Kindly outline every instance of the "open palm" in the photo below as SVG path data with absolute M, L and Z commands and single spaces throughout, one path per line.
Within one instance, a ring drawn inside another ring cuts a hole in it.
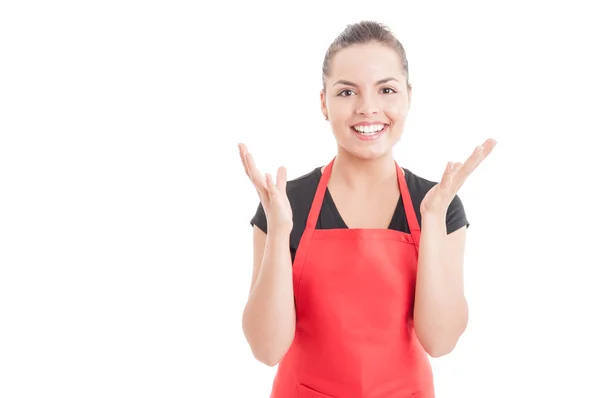
M 246 174 L 255 187 L 267 218 L 269 230 L 281 230 L 284 232 L 291 232 L 293 221 L 291 206 L 286 192 L 287 178 L 287 173 L 285 167 L 280 167 L 277 172 L 276 182 L 273 181 L 272 176 L 268 173 L 264 175 L 259 171 L 255 164 L 253 157 L 244 144 L 239 144 L 239 154 Z

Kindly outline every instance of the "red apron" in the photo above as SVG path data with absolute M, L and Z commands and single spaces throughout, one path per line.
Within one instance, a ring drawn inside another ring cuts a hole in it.
M 335 158 L 325 169 L 319 183 L 293 265 L 293 280 L 296 305 L 296 328 L 294 341 L 279 365 L 270 398 L 434 398 L 434 388 L 429 358 L 416 337 L 412 316 L 414 298 L 420 230 L 404 176 L 400 168 L 396 163 L 399 187 L 411 234 L 389 229 L 315 229 Z

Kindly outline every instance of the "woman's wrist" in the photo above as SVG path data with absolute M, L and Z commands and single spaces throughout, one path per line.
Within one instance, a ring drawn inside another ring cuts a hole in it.
M 268 229 L 267 236 L 267 240 L 275 242 L 279 242 L 284 241 L 289 244 L 290 235 L 291 233 L 291 229 L 282 227 L 273 227 Z
M 436 225 L 437 224 L 445 224 L 446 220 L 446 214 L 441 212 L 432 212 L 426 211 L 428 212 L 422 212 L 421 215 L 421 223 L 424 224 Z

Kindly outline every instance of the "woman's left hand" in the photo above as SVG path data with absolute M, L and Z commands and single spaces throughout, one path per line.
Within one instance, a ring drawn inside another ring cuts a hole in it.
M 420 208 L 422 216 L 426 214 L 434 214 L 445 215 L 450 204 L 467 178 L 491 152 L 496 144 L 496 140 L 489 138 L 483 144 L 477 147 L 471 155 L 464 163 L 456 162 L 448 162 L 446 169 L 442 177 L 441 181 L 428 191 L 421 204 Z

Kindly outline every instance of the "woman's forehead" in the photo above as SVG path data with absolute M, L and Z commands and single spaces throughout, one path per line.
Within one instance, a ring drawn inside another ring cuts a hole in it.
M 389 47 L 377 44 L 355 45 L 340 50 L 333 58 L 329 75 L 330 79 L 336 81 L 340 79 L 351 81 L 357 80 L 355 83 L 377 81 L 383 79 L 392 77 L 400 80 L 404 76 L 401 60 L 397 52 L 393 49 Z

